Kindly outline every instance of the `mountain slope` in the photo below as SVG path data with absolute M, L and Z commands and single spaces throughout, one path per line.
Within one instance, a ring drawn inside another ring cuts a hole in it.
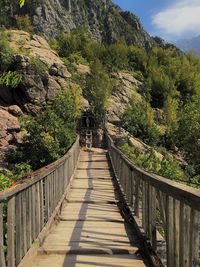
M 138 18 L 130 12 L 124 12 L 110 0 L 54 0 L 35 0 L 33 1 L 27 0 L 25 6 L 21 9 L 12 1 L 7 3 L 8 7 L 0 6 L 0 11 L 6 13 L 7 17 L 10 17 L 11 23 L 15 24 L 15 17 L 12 15 L 17 13 L 22 15 L 27 14 L 31 17 L 35 34 L 43 35 L 48 38 L 54 36 L 60 31 L 70 32 L 73 29 L 79 27 L 85 27 L 89 28 L 95 38 L 100 41 L 107 43 L 113 43 L 120 40 L 124 41 L 128 44 L 135 44 L 147 48 L 151 47 L 153 40 L 143 28 Z
M 200 35 L 198 36 L 190 39 L 186 39 L 178 40 L 176 43 L 176 45 L 185 52 L 186 52 L 192 49 L 193 50 L 195 50 L 198 56 L 199 55 L 200 57 Z

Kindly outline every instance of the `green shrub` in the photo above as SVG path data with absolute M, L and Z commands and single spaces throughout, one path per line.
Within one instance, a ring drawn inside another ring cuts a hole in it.
M 25 162 L 21 162 L 23 163 L 17 163 L 13 165 L 11 170 L 12 172 L 13 180 L 15 181 L 19 180 L 24 177 L 28 175 L 32 172 L 32 168 L 29 163 Z
M 68 59 L 70 62 L 73 62 L 77 64 L 89 65 L 88 61 L 84 58 L 83 57 L 80 52 L 76 52 L 78 53 L 74 53 L 69 56 Z
M 18 72 L 9 71 L 5 73 L 0 76 L 0 85 L 3 86 L 14 88 L 16 88 L 20 83 L 22 79 L 22 78 L 21 74 L 17 73 Z
M 32 57 L 29 62 L 29 63 L 39 75 L 43 75 L 47 72 L 48 68 L 46 64 L 38 58 L 36 57 Z
M 139 150 L 135 148 L 130 147 L 128 144 L 126 144 L 119 148 L 128 156 L 126 157 L 130 158 L 133 162 L 133 163 L 144 169 L 149 172 L 157 174 L 169 179 L 179 181 L 187 182 L 188 178 L 184 172 L 175 159 L 171 158 L 173 157 L 166 156 L 161 159 L 157 157 L 154 150 L 150 149 L 144 152 L 142 152 Z
M 87 75 L 86 84 L 83 92 L 85 97 L 88 99 L 91 106 L 92 111 L 97 122 L 101 124 L 104 121 L 109 98 L 113 87 L 113 82 L 112 80 L 107 73 L 105 69 L 99 60 L 96 60 L 91 67 L 91 71 L 92 72 Z
M 10 48 L 8 38 L 8 32 L 7 34 L 4 30 L 0 30 L 0 70 L 3 71 L 7 71 L 7 70 L 10 66 L 12 62 L 12 58 L 14 54 L 14 53 L 13 49 Z
M 2 173 L 0 173 L 0 191 L 2 191 L 8 188 L 12 185 L 13 182 L 10 176 Z
M 145 107 L 145 103 L 139 103 L 134 103 L 129 107 L 126 109 L 123 115 L 122 122 L 122 127 L 123 127 L 132 135 L 143 140 L 146 143 L 154 145 L 158 144 L 159 140 L 159 134 L 155 124 L 150 122 Z
M 79 116 L 79 94 L 77 88 L 74 88 L 74 91 L 66 91 L 58 95 L 50 106 L 46 108 L 44 112 L 37 117 L 34 118 L 29 116 L 26 116 L 21 119 L 21 125 L 28 134 L 24 138 L 23 142 L 16 151 L 9 154 L 7 156 L 8 161 L 15 167 L 13 169 L 15 174 L 22 173 L 28 170 L 29 172 L 29 165 L 34 170 L 47 164 L 57 159 L 63 155 L 70 147 L 74 141 L 76 137 L 76 121 Z M 28 162 L 28 164 L 22 165 L 23 164 L 18 165 L 18 163 L 22 163 L 24 162 Z M 34 153 L 30 153 L 31 150 Z
M 30 18 L 28 14 L 24 15 L 16 15 L 15 17 L 16 25 L 19 30 L 21 30 L 31 33 L 33 32 L 33 30 Z

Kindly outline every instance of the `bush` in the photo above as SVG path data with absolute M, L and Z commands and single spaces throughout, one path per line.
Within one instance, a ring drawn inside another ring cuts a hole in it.
M 16 88 L 20 83 L 22 79 L 22 77 L 19 73 L 10 71 L 8 72 L 7 72 L 0 76 L 0 85 L 3 86 L 14 88 Z
M 32 24 L 30 19 L 28 15 L 27 14 L 25 15 L 17 15 L 15 16 L 16 24 L 18 29 L 21 30 L 31 33 L 33 32 Z
M 35 58 L 32 57 L 29 62 L 29 63 L 39 75 L 43 75 L 47 72 L 48 68 L 46 64 L 38 58 L 36 57 L 37 58 L 33 57 Z
M 140 103 L 137 103 L 133 104 L 125 110 L 122 120 L 122 127 L 123 127 L 132 135 L 143 140 L 146 143 L 154 145 L 158 144 L 159 140 L 159 134 L 155 124 L 149 121 L 149 117 L 148 119 L 149 114 L 145 112 L 146 108 L 145 105 L 147 104 L 143 102 Z
M 15 165 L 14 168 L 16 175 L 19 171 L 28 170 L 28 165 L 16 165 L 19 163 L 28 162 L 32 169 L 34 170 L 47 164 L 57 159 L 65 153 L 70 147 L 74 141 L 76 136 L 76 121 L 79 116 L 79 96 L 76 87 L 75 90 L 70 92 L 69 91 L 59 94 L 53 102 L 51 106 L 47 107 L 44 112 L 35 118 L 27 116 L 21 119 L 21 124 L 27 134 L 22 143 L 15 152 L 7 155 L 7 158 L 10 163 Z M 30 153 L 31 150 L 35 153 Z
M 8 188 L 12 185 L 13 182 L 11 178 L 9 178 L 11 177 L 5 174 L 1 173 L 0 174 L 0 191 L 2 191 Z
M 188 178 L 187 179 L 186 175 L 179 165 L 176 160 L 171 157 L 167 156 L 163 157 L 163 159 L 162 160 L 156 156 L 155 151 L 152 149 L 146 150 L 148 151 L 142 152 L 135 148 L 129 147 L 127 143 L 121 147 L 121 149 L 135 164 L 149 172 L 157 174 L 169 179 L 173 180 L 186 182 Z
M 1 30 L 0 31 L 0 70 L 3 71 L 7 71 L 7 70 L 10 66 L 12 62 L 12 58 L 14 54 L 14 51 L 10 48 L 8 39 L 8 35 L 5 31 Z
M 200 163 L 200 98 L 194 98 L 191 102 L 187 103 L 181 112 L 179 123 L 177 130 L 175 132 L 175 136 L 177 145 L 186 152 L 189 160 L 196 165 L 197 171 L 200 171 L 200 167 L 199 169 Z
M 91 73 L 87 75 L 86 84 L 83 92 L 85 97 L 87 98 L 91 106 L 92 110 L 92 111 L 97 122 L 101 124 L 104 121 L 108 102 L 113 86 L 113 82 L 105 70 L 103 66 L 99 60 L 97 60 L 91 67 Z

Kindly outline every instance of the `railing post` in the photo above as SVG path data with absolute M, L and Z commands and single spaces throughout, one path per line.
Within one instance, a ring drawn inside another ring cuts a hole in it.
M 2 267 L 6 267 L 5 261 L 4 250 L 4 234 L 3 219 L 3 212 L 4 204 L 2 203 L 0 203 L 0 266 Z
M 17 266 L 15 264 L 15 196 L 14 196 L 10 198 L 8 202 L 7 217 L 7 223 L 8 221 L 7 230 L 8 246 L 7 249 L 7 257 L 8 267 L 13 267 Z

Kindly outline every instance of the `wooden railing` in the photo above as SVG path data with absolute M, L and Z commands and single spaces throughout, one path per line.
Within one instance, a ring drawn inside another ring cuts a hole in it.
M 147 173 L 133 164 L 120 150 L 116 148 L 110 136 L 106 133 L 109 154 L 116 176 L 122 189 L 129 207 L 138 223 L 141 223 L 141 227 L 145 236 L 147 237 L 154 251 L 156 251 L 163 261 L 163 265 L 170 267 L 195 267 L 200 266 L 199 260 L 200 242 L 199 234 L 200 232 L 200 190 L 194 189 L 190 187 L 159 176 Z
M 79 156 L 79 138 L 77 138 L 76 142 L 64 157 L 34 173 L 27 181 L 13 188 L 0 193 L 0 267 L 16 267 L 21 261 L 29 249 L 51 217 L 54 211 L 61 199 L 72 178 Z

